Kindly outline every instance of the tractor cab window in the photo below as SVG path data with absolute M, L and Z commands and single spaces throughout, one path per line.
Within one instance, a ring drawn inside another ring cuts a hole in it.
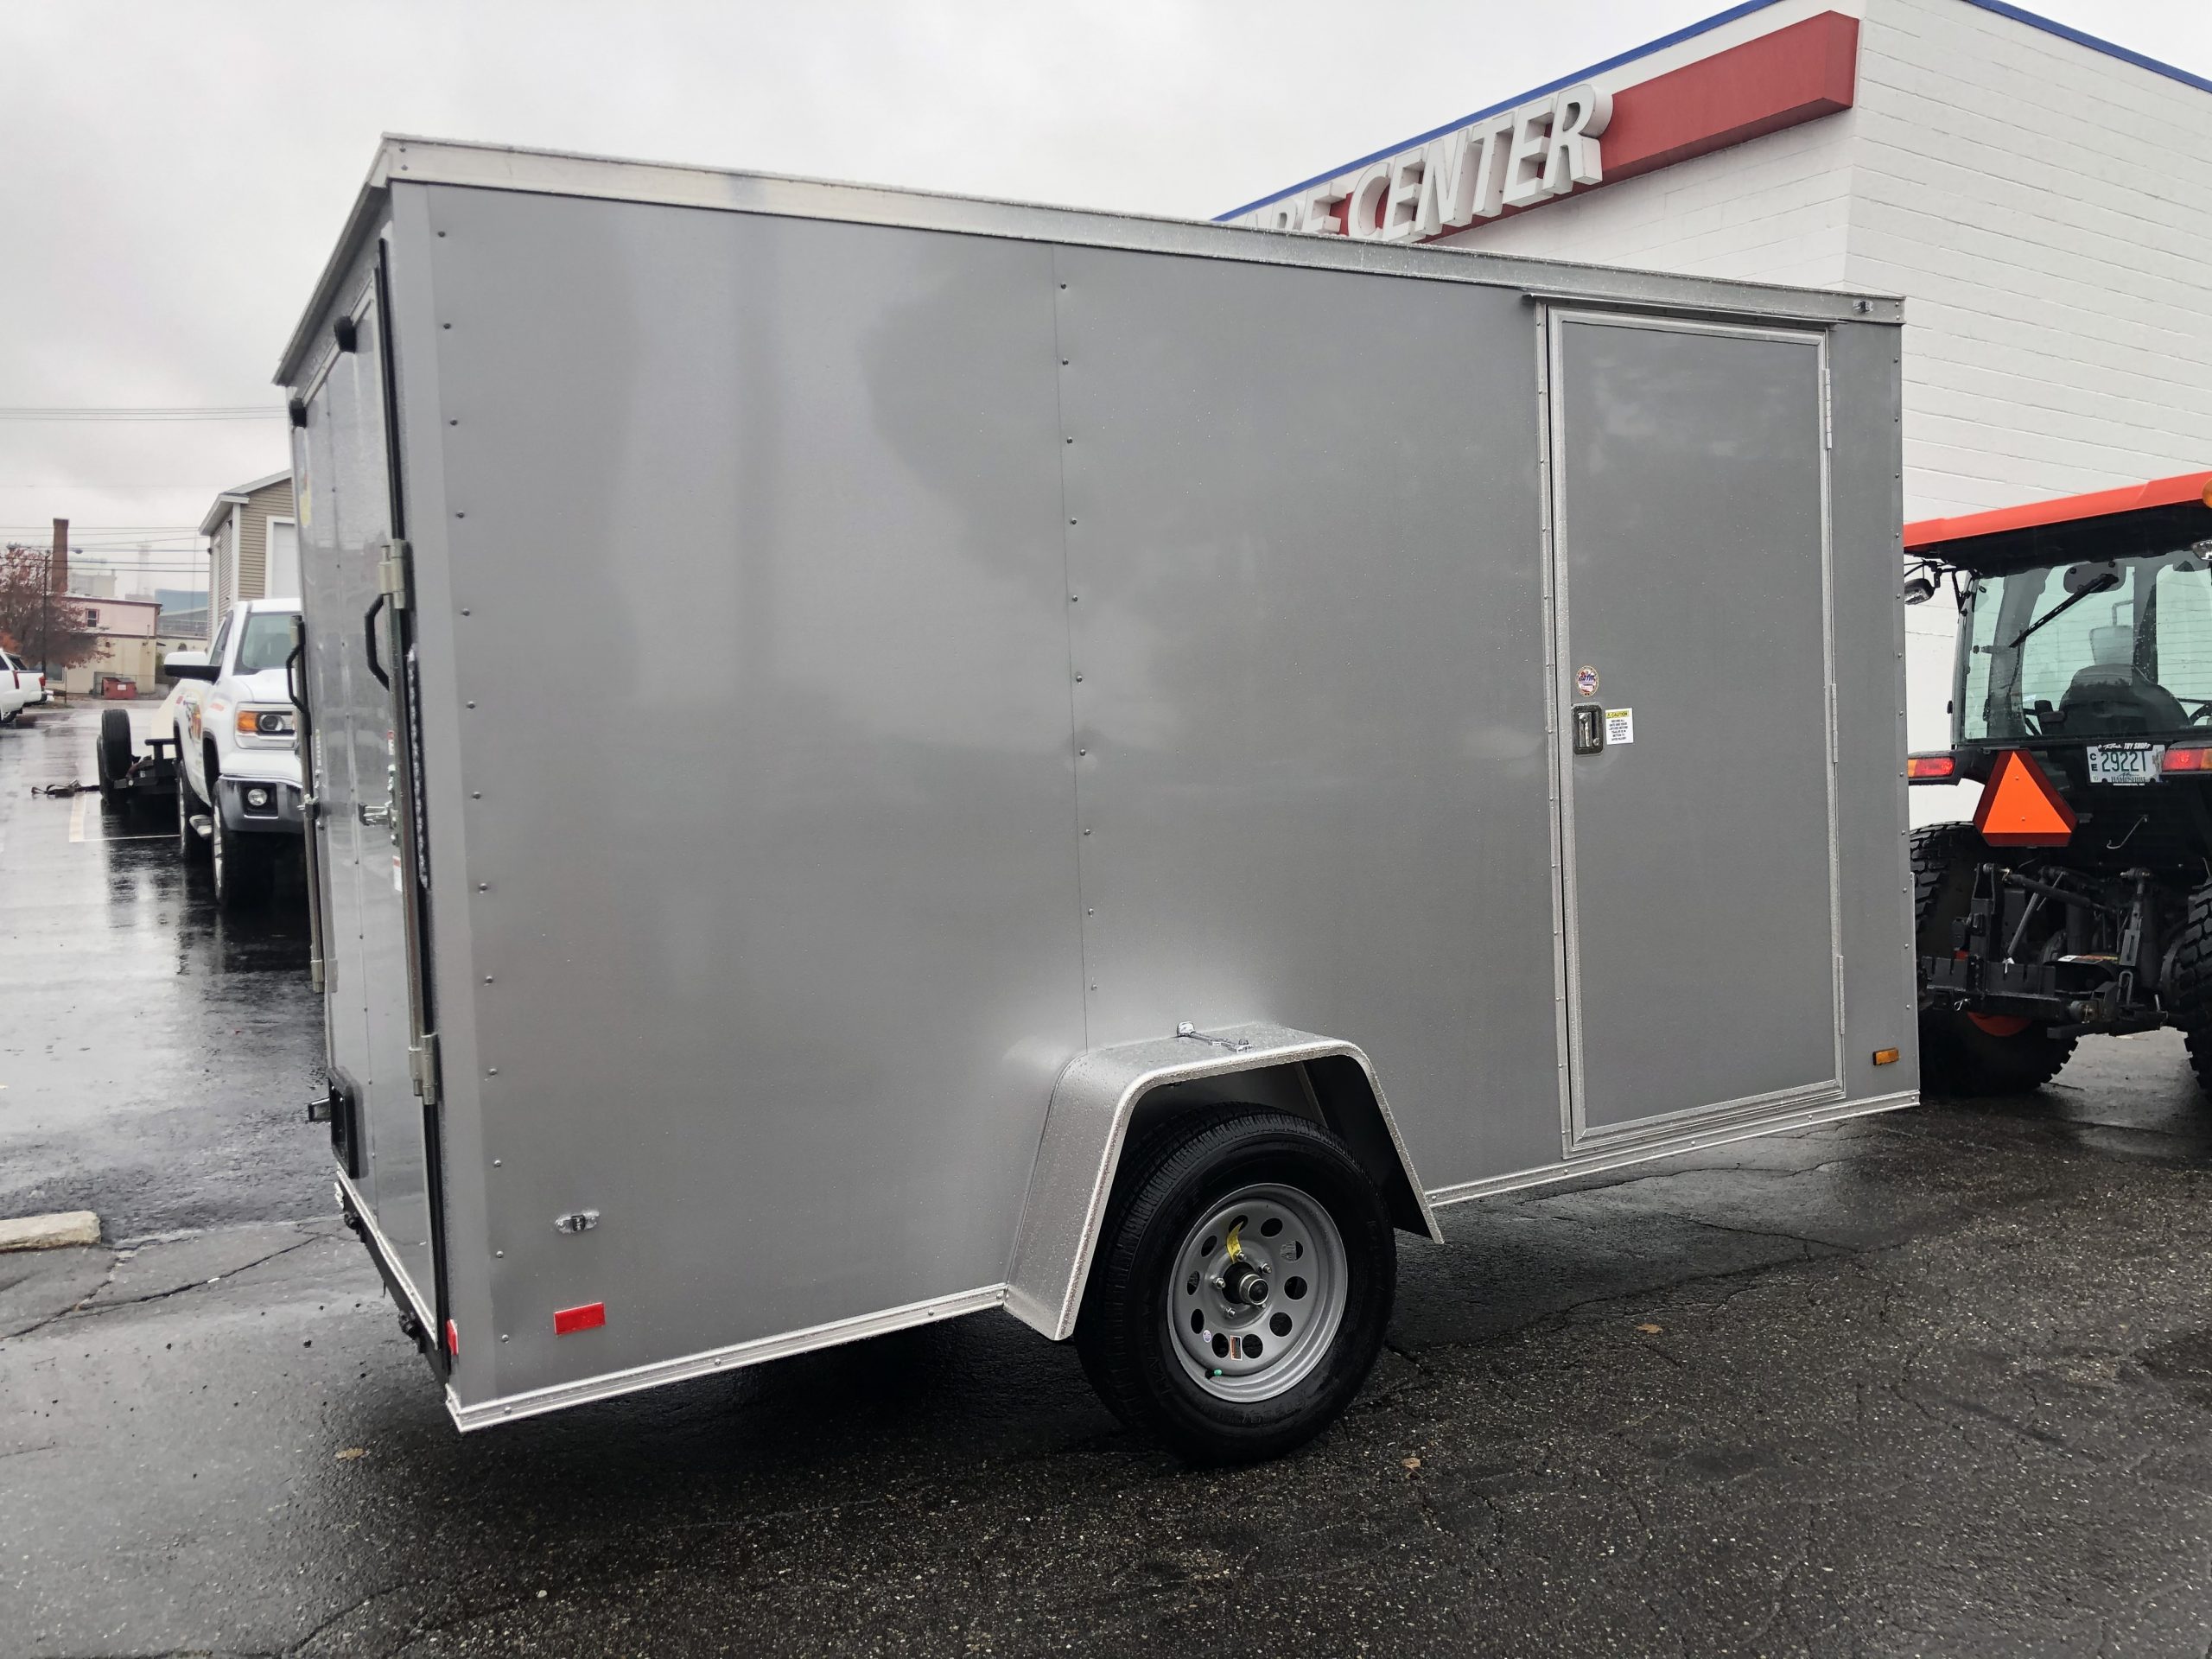
M 2202 547 L 2157 555 L 2046 566 L 1975 579 L 1968 590 L 1956 706 L 1961 741 L 2160 735 L 2212 725 L 2212 569 Z

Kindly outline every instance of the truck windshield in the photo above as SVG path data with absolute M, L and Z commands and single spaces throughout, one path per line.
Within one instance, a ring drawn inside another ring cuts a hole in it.
M 1959 741 L 2158 735 L 2212 724 L 2212 571 L 2202 545 L 2157 555 L 2041 567 L 1975 579 L 1969 589 L 1957 690 Z
M 235 673 L 245 674 L 283 666 L 291 652 L 291 614 L 281 612 L 253 612 L 247 616 L 240 641 Z

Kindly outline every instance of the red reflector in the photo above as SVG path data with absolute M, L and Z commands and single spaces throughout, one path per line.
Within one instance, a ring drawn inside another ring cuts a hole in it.
M 1935 780 L 1948 780 L 1956 777 L 1958 769 L 1956 757 L 1948 753 L 1909 755 L 1907 767 L 1907 777 L 1910 781 Z
M 554 1320 L 556 1335 L 564 1335 L 603 1326 L 607 1323 L 603 1301 L 590 1304 L 555 1311 Z
M 458 1338 L 457 1324 L 450 1318 L 446 1324 L 446 1337 L 448 1351 L 449 1355 L 458 1357 Z
M 2162 762 L 2162 770 L 2165 772 L 2212 772 L 2212 747 L 2195 746 L 2175 746 L 2166 748 Z

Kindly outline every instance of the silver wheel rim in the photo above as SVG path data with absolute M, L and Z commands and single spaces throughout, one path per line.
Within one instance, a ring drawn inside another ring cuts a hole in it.
M 1252 1402 L 1274 1398 L 1294 1387 L 1315 1369 L 1333 1343 L 1349 1300 L 1348 1262 L 1341 1234 L 1325 1208 L 1307 1194 L 1289 1187 L 1269 1184 L 1241 1188 L 1212 1205 L 1185 1236 L 1171 1262 L 1166 1316 L 1171 1346 L 1185 1371 L 1205 1392 L 1226 1401 Z

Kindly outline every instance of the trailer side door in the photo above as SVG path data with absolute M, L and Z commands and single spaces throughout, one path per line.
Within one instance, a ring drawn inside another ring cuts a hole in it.
M 1842 1095 L 1830 652 L 1826 369 L 1821 334 L 1557 311 L 1547 338 L 1562 991 L 1567 1043 L 1566 1140 L 1570 1153 L 1694 1128 L 1700 1121 L 1778 1117 Z

